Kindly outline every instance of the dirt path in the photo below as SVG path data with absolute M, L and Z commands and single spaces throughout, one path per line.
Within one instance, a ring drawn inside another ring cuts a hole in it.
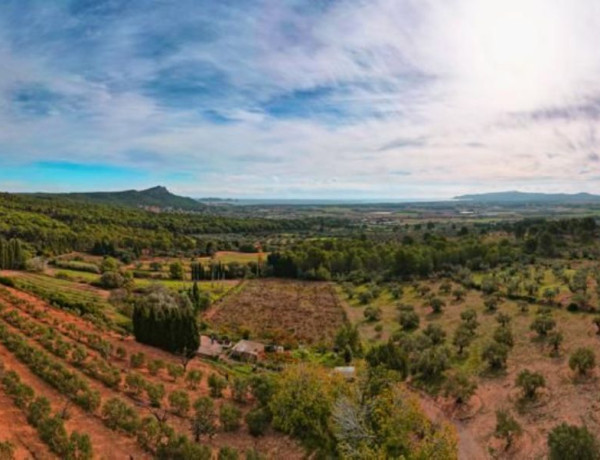
M 74 404 L 69 404 L 70 417 L 65 423 L 66 430 L 70 432 L 76 430 L 89 435 L 97 458 L 102 459 L 126 459 L 132 457 L 136 459 L 151 458 L 139 448 L 134 439 L 119 435 L 105 427 L 98 417 L 85 412 Z M 68 399 L 31 372 L 29 368 L 16 359 L 4 346 L 0 343 L 0 358 L 8 368 L 18 373 L 22 381 L 33 388 L 37 395 L 43 395 L 50 400 L 53 411 L 61 410 Z
M 426 415 L 434 422 L 446 422 L 452 424 L 456 429 L 458 437 L 458 456 L 459 460 L 486 460 L 491 458 L 482 446 L 473 437 L 465 423 L 448 417 L 436 403 L 432 398 L 420 392 L 419 397 L 421 406 Z

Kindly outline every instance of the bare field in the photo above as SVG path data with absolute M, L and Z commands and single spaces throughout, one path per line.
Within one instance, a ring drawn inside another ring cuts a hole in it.
M 251 337 L 272 340 L 281 343 L 295 343 L 314 344 L 322 342 L 330 342 L 338 329 L 346 320 L 345 313 L 332 284 L 311 282 L 267 279 L 249 281 L 238 291 L 227 296 L 223 301 L 216 304 L 206 313 L 205 317 L 214 327 L 237 333 L 247 329 Z

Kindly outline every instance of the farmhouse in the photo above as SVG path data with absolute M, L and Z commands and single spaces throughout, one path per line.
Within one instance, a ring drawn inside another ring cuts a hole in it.
M 199 357 L 213 359 L 218 359 L 222 353 L 224 348 L 222 344 L 213 338 L 208 336 L 202 335 L 200 338 L 200 346 L 197 351 L 197 354 Z
M 264 354 L 265 350 L 265 345 L 261 343 L 247 340 L 241 340 L 231 349 L 231 358 L 237 359 L 241 361 L 252 362 L 256 362 Z

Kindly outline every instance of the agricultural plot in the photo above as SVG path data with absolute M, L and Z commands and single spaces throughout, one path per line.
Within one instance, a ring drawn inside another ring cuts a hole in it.
M 418 318 L 416 327 L 406 327 L 404 333 L 410 337 L 418 337 L 431 326 L 438 326 L 443 333 L 440 346 L 448 348 L 447 373 L 465 375 L 477 384 L 475 395 L 462 405 L 445 396 L 443 387 L 428 386 L 428 392 L 438 395 L 431 398 L 423 396 L 424 405 L 431 413 L 440 412 L 446 418 L 453 420 L 460 435 L 459 451 L 462 458 L 516 458 L 531 459 L 544 458 L 547 453 L 547 435 L 552 428 L 564 421 L 578 425 L 585 424 L 592 433 L 600 433 L 600 400 L 600 369 L 595 368 L 583 376 L 569 366 L 570 357 L 578 348 L 590 348 L 600 360 L 600 336 L 590 313 L 568 311 L 565 307 L 540 303 L 523 303 L 500 296 L 497 305 L 493 308 L 486 304 L 487 296 L 479 290 L 465 289 L 459 300 L 452 293 L 461 286 L 451 281 L 423 281 L 419 283 L 404 283 L 383 289 L 373 297 L 359 295 L 373 288 L 366 286 L 355 287 L 352 294 L 348 295 L 348 286 L 338 287 L 350 321 L 357 325 L 364 340 L 373 344 L 396 340 L 402 328 L 399 319 L 403 312 L 414 311 Z M 500 327 L 500 321 L 507 321 L 513 343 L 509 350 L 505 369 L 491 371 L 489 363 L 483 356 L 486 347 L 495 341 Z M 495 435 L 497 410 L 507 410 L 523 429 L 522 434 L 515 437 L 510 447 Z M 516 383 L 518 375 L 525 370 L 541 374 L 546 382 L 531 402 L 523 397 L 523 391 Z M 454 337 L 464 320 L 461 316 L 467 310 L 475 310 L 477 325 L 475 334 L 461 353 Z M 532 324 L 540 318 L 551 318 L 552 327 L 546 336 L 532 330 Z M 433 295 L 442 303 L 440 313 L 434 313 L 430 300 Z M 378 310 L 378 318 L 370 320 L 363 313 L 369 308 Z M 560 332 L 562 339 L 557 346 L 553 340 L 553 332 Z M 548 274 L 543 283 L 551 283 L 554 279 Z M 368 302 L 360 303 L 363 297 L 369 297 Z M 416 380 L 413 385 L 421 386 Z M 397 295 L 399 285 L 401 294 Z
M 222 370 L 195 358 L 184 367 L 180 358 L 121 336 L 115 332 L 102 330 L 89 321 L 51 306 L 32 295 L 10 288 L 0 288 L 0 360 L 4 366 L 3 375 L 14 371 L 18 384 L 2 381 L 0 400 L 10 395 L 29 422 L 25 427 L 35 426 L 30 416 L 33 396 L 24 399 L 22 386 L 27 386 L 35 395 L 47 398 L 52 413 L 67 415 L 63 422 L 67 435 L 75 431 L 88 437 L 95 458 L 152 458 L 165 438 L 159 433 L 166 428 L 193 439 L 191 428 L 192 403 L 203 397 L 214 404 L 214 436 L 201 436 L 203 447 L 194 458 L 206 458 L 207 452 L 216 451 L 225 445 L 242 451 L 253 448 L 270 458 L 278 458 L 285 452 L 286 458 L 303 458 L 303 450 L 287 437 L 270 431 L 258 438 L 251 437 L 242 416 L 252 409 L 253 402 L 247 391 L 234 393 L 229 389 Z M 208 384 L 211 376 L 216 376 L 225 386 L 218 394 L 214 394 Z M 22 434 L 32 438 L 31 445 L 42 444 L 42 430 L 38 428 L 39 435 L 33 432 Z M 65 458 L 64 452 L 53 449 L 58 458 Z M 229 418 L 221 418 L 224 408 L 228 409 Z M 12 409 L 8 406 L 3 409 L 8 414 Z M 232 422 L 231 413 L 238 421 Z M 17 445 L 20 452 L 24 446 Z
M 247 331 L 251 337 L 292 345 L 307 344 L 330 343 L 336 332 L 346 321 L 343 309 L 332 284 L 268 279 L 266 280 L 252 280 L 245 283 L 243 288 L 227 296 L 223 301 L 216 304 L 205 315 L 205 319 L 214 327 L 225 332 L 229 332 L 240 335 Z

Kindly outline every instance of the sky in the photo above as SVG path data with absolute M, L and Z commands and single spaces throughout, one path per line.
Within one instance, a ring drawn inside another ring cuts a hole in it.
M 511 190 L 554 192 L 600 192 L 600 1 L 590 0 L 29 0 L 0 1 L 0 191 L 74 191 L 138 189 L 161 184 L 176 193 L 197 197 L 368 199 L 446 198 L 465 193 Z

